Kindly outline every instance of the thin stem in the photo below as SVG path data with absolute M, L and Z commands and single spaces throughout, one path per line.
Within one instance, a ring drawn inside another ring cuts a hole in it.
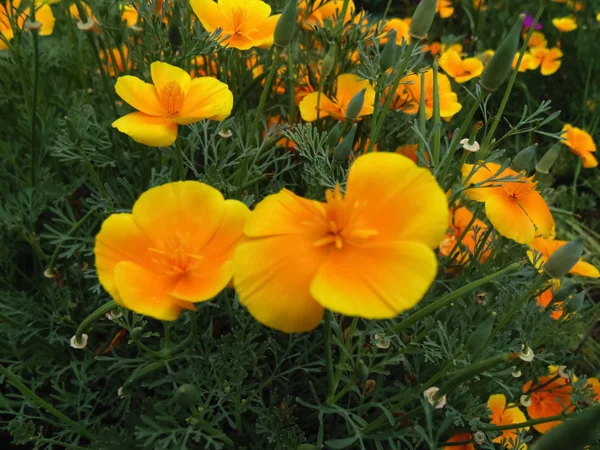
M 186 178 L 186 172 L 184 162 L 184 157 L 182 145 L 180 139 L 177 139 L 175 144 L 176 150 L 177 163 L 179 175 L 179 180 L 183 182 Z
M 274 51 L 270 69 L 261 95 L 258 107 L 255 113 L 254 119 L 250 130 L 249 139 L 252 139 L 257 131 L 262 115 L 268 95 L 271 89 L 271 87 L 276 70 L 279 57 L 279 53 L 280 49 L 276 47 Z
M 568 415 L 564 414 L 560 414 L 558 415 L 541 418 L 529 420 L 525 422 L 515 423 L 504 425 L 497 426 L 493 425 L 481 426 L 479 429 L 482 431 L 498 431 L 516 429 L 528 427 L 540 424 L 562 420 L 566 419 Z
M 111 89 L 110 83 L 100 57 L 99 51 L 93 33 L 88 31 L 89 32 L 85 32 L 91 47 L 100 73 L 102 78 L 104 89 L 107 96 L 115 117 L 118 115 L 114 98 L 114 89 Z
M 92 209 L 85 214 L 80 220 L 71 227 L 68 231 L 64 237 L 68 238 L 69 237 L 78 230 L 87 219 L 92 216 L 95 211 L 96 210 Z M 60 246 L 57 246 L 51 258 L 50 262 L 47 267 L 47 269 L 50 273 L 54 270 L 56 261 L 60 250 Z
M 106 199 L 110 198 L 109 197 L 108 193 L 104 187 L 100 178 L 98 174 L 94 168 L 85 151 L 80 141 L 76 145 L 80 153 L 89 172 L 93 182 L 101 195 Z
M 103 316 L 117 307 L 117 304 L 112 300 L 107 303 L 103 305 L 93 312 L 87 316 L 84 320 L 79 326 L 76 333 L 76 339 L 79 343 L 81 341 L 81 337 L 84 331 L 86 331 L 91 324 L 99 318 Z
M 382 20 L 384 20 L 386 19 L 389 12 L 391 6 L 392 0 L 388 0 L 386 7 L 383 14 Z
M 324 339 L 325 353 L 327 369 L 327 382 L 328 380 L 327 398 L 326 402 L 331 405 L 332 399 L 335 393 L 334 378 L 333 362 L 331 344 L 331 326 L 332 314 L 329 310 L 325 310 L 324 321 Z
M 433 125 L 434 130 L 432 150 L 433 162 L 434 168 L 439 167 L 440 157 L 441 133 L 440 101 L 439 94 L 438 69 L 438 62 L 436 57 L 433 63 L 433 91 L 434 95 L 433 102 Z
M 39 35 L 38 30 L 33 30 L 34 58 L 34 70 L 33 91 L 33 95 L 31 115 L 31 150 L 32 152 L 31 165 L 32 186 L 36 186 L 38 178 L 38 174 L 40 163 L 40 150 L 38 145 L 36 145 L 37 117 L 38 86 L 39 80 Z M 31 21 L 35 23 L 35 1 L 31 8 Z

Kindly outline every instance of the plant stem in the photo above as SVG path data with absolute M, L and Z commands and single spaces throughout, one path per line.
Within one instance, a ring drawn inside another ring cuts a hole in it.
M 93 322 L 102 316 L 116 308 L 117 304 L 112 300 L 107 303 L 103 305 L 96 310 L 90 314 L 82 321 L 77 330 L 76 335 L 76 340 L 79 341 L 81 340 L 81 336 Z
M 38 178 L 38 174 L 40 163 L 40 150 L 38 145 L 36 145 L 36 132 L 38 91 L 39 75 L 39 33 L 37 29 L 32 32 L 33 37 L 34 53 L 34 68 L 33 91 L 33 96 L 31 114 L 31 166 L 32 186 L 36 186 Z M 35 1 L 31 8 L 31 21 L 35 23 Z
M 271 87 L 276 70 L 279 57 L 279 53 L 280 49 L 276 45 L 273 52 L 273 56 L 270 69 L 261 95 L 258 107 L 255 113 L 254 119 L 251 128 L 250 133 L 248 138 L 252 139 L 257 131 L 268 95 L 271 89 Z M 260 136 L 258 140 L 260 142 Z
M 434 128 L 432 153 L 434 170 L 439 166 L 440 158 L 441 132 L 440 104 L 439 93 L 438 70 L 438 62 L 436 57 L 433 63 L 433 92 L 434 96 L 433 101 L 433 130 Z
M 184 157 L 182 145 L 180 139 L 177 139 L 175 144 L 176 150 L 177 163 L 179 174 L 179 180 L 183 182 L 186 178 L 186 172 L 184 162 Z
M 91 441 L 96 440 L 96 437 L 91 433 L 87 431 L 87 429 L 65 415 L 49 403 L 44 400 L 27 387 L 22 381 L 20 377 L 14 374 L 7 368 L 0 364 L 0 374 L 4 376 L 10 384 L 21 392 L 27 398 L 54 416 L 74 431 Z
M 103 85 L 110 104 L 115 117 L 118 115 L 114 98 L 114 89 L 111 89 L 109 81 L 101 59 L 94 35 L 91 31 L 85 32 L 91 47 L 100 73 L 102 78 Z M 88 18 L 87 20 L 92 20 Z
M 333 362 L 331 344 L 331 327 L 332 313 L 326 309 L 324 317 L 324 345 L 326 361 L 327 371 L 327 377 L 328 385 L 326 403 L 331 404 L 333 397 L 335 393 L 334 378 Z
M 559 415 L 529 420 L 525 422 L 508 424 L 499 426 L 493 425 L 483 426 L 479 428 L 482 431 L 498 431 L 515 429 L 522 428 L 545 423 L 561 420 L 564 420 L 568 415 L 563 414 L 559 414 Z

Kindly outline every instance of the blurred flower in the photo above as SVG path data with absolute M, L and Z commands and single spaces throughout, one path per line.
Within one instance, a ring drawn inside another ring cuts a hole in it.
M 483 62 L 484 66 L 488 66 L 487 65 L 495 53 L 495 52 L 496 51 L 489 49 L 476 56 Z
M 314 0 L 311 4 L 312 8 L 304 21 L 303 20 L 302 26 L 307 29 L 315 28 L 318 25 L 322 27 L 325 25 L 325 20 L 329 20 L 334 26 L 339 18 L 344 2 L 339 0 Z M 352 19 L 355 10 L 355 6 L 353 0 L 349 0 L 346 13 L 343 22 L 346 23 Z M 306 0 L 303 0 L 298 3 L 299 16 L 303 18 L 307 15 L 306 11 L 308 7 Z
M 211 58 L 211 56 L 207 55 L 201 55 L 194 58 L 193 57 L 192 64 L 193 67 L 190 73 L 191 78 L 211 76 L 216 78 L 219 72 L 217 63 L 215 58 Z
M 442 19 L 451 17 L 452 16 L 454 12 L 454 8 L 451 0 L 437 0 L 437 3 L 436 10 L 439 14 Z
M 116 76 L 128 71 L 130 71 L 133 66 L 132 60 L 128 58 L 128 46 L 122 45 L 120 52 L 118 48 L 113 48 L 106 50 L 100 50 L 100 58 L 105 71 L 111 76 Z M 125 59 L 126 65 L 123 64 L 123 58 Z
M 80 3 L 84 10 L 86 14 L 87 18 L 87 22 L 93 22 L 95 25 L 99 23 L 95 17 L 91 8 L 88 4 L 84 2 L 80 2 Z M 72 3 L 69 8 L 69 12 L 71 16 L 74 20 L 83 21 L 80 15 L 76 4 Z
M 274 29 L 281 14 L 271 15 L 271 7 L 266 3 L 260 0 L 220 0 L 216 2 L 212 0 L 189 0 L 192 8 L 205 30 L 211 33 L 221 28 L 220 43 L 225 46 L 236 48 L 240 50 L 245 50 L 255 47 L 270 48 L 273 42 Z
M 535 262 L 536 268 L 541 269 L 544 264 L 552 254 L 558 250 L 558 249 L 569 242 L 567 241 L 552 239 L 546 239 L 539 237 L 531 241 L 527 255 L 532 264 Z M 600 278 L 600 271 L 591 264 L 580 259 L 569 271 L 570 274 L 594 278 Z
M 482 241 L 488 227 L 483 221 L 476 219 L 471 223 L 473 219 L 473 215 L 469 209 L 463 206 L 451 209 L 450 216 L 449 229 L 445 237 L 440 246 L 440 254 L 453 259 L 456 255 L 456 263 L 462 265 L 466 264 L 475 253 L 478 247 L 483 246 L 479 254 L 479 262 L 484 263 L 490 255 L 492 250 L 491 245 L 492 243 L 490 237 L 484 244 Z M 461 244 L 457 246 L 458 241 L 463 235 Z
M 402 155 L 407 157 L 413 161 L 415 163 L 419 162 L 418 161 L 417 150 L 418 152 L 418 144 L 406 144 L 400 146 L 396 148 L 395 152 Z
M 381 45 L 385 44 L 389 39 L 387 35 L 393 30 L 396 30 L 396 43 L 400 46 L 403 41 L 410 43 L 410 37 L 408 33 L 411 19 L 409 18 L 404 19 L 398 18 L 392 18 L 385 21 L 383 27 L 382 31 L 378 37 Z
M 518 69 L 519 72 L 525 72 L 526 70 L 530 70 L 534 68 L 535 62 L 534 58 L 530 53 L 526 52 L 524 54 Z M 514 55 L 512 66 L 514 70 L 516 67 L 521 54 L 520 52 Z
M 245 241 L 239 245 L 234 257 L 234 285 L 242 303 L 257 320 L 265 325 L 288 333 L 312 330 L 320 323 L 324 308 L 347 315 L 372 319 L 395 317 L 398 313 L 414 306 L 428 289 L 437 271 L 437 263 L 433 249 L 439 245 L 447 228 L 448 213 L 445 195 L 430 172 L 398 154 L 377 152 L 358 157 L 349 169 L 345 197 L 341 193 L 339 186 L 326 192 L 326 203 L 305 199 L 285 189 L 266 198 L 256 206 L 244 228 Z M 361 261 L 361 270 L 356 272 L 356 261 Z
M 546 203 L 536 188 L 537 182 L 533 181 L 533 177 L 528 178 L 523 171 L 518 173 L 511 169 L 507 168 L 501 170 L 501 165 L 494 163 L 485 163 L 479 162 L 476 168 L 471 164 L 465 164 L 462 169 L 463 183 L 469 183 L 465 192 L 468 197 L 479 202 L 485 202 L 486 215 L 492 224 L 500 234 L 519 243 L 526 244 L 531 243 L 538 233 L 548 238 L 554 227 L 554 221 Z M 510 181 L 505 179 L 511 177 Z
M 473 57 L 462 60 L 459 54 L 453 51 L 446 51 L 441 57 L 439 61 L 440 67 L 451 77 L 458 83 L 464 83 L 480 75 L 483 71 L 484 66 L 481 60 Z
M 346 120 L 346 110 L 351 99 L 362 90 L 365 89 L 365 96 L 363 105 L 358 115 L 358 119 L 363 116 L 372 114 L 374 105 L 375 92 L 368 80 L 361 79 L 358 75 L 352 74 L 342 74 L 337 77 L 337 86 L 335 94 L 332 99 L 328 97 L 323 93 L 314 92 L 310 93 L 303 98 L 299 105 L 302 119 L 308 122 L 315 121 L 317 117 L 322 118 L 329 116 L 333 117 L 338 120 Z
M 438 399 L 436 399 L 436 395 L 440 389 L 434 386 L 427 389 L 423 392 L 424 398 L 436 409 L 442 409 L 447 403 L 447 399 L 445 395 Z
M 152 85 L 134 76 L 122 76 L 118 78 L 115 88 L 118 95 L 126 102 L 139 111 L 125 115 L 112 123 L 113 127 L 130 136 L 137 142 L 154 147 L 168 146 L 174 143 L 177 137 L 177 126 L 193 123 L 204 119 L 223 120 L 230 115 L 233 104 L 233 96 L 227 85 L 211 77 L 192 78 L 184 70 L 163 62 L 155 62 L 151 64 Z
M 556 370 L 547 376 L 538 377 L 536 384 L 533 384 L 533 380 L 526 382 L 523 387 L 523 393 L 529 395 L 532 404 L 526 408 L 530 418 L 535 419 L 545 418 L 555 416 L 574 409 L 571 399 L 572 389 L 569 381 L 563 378 L 557 376 Z M 562 421 L 554 421 L 535 425 L 532 426 L 540 433 L 545 433 L 556 426 L 562 423 Z
M 392 107 L 407 114 L 416 114 L 419 108 L 421 93 L 421 74 L 411 74 L 403 78 L 403 79 L 394 96 Z M 458 101 L 458 97 L 452 90 L 449 78 L 443 74 L 438 74 L 438 81 L 441 117 L 448 120 L 461 110 L 462 106 Z M 429 120 L 433 115 L 433 69 L 428 69 L 425 73 L 425 96 L 426 118 Z
M 10 1 L 5 5 L 0 2 L 0 35 L 9 42 L 14 36 L 14 31 L 12 27 L 14 24 L 20 29 L 24 28 L 25 22 L 29 15 L 29 6 L 25 7 L 21 9 L 21 0 L 12 0 L 12 7 Z M 55 1 L 46 1 L 36 0 L 36 5 L 41 5 L 36 7 L 36 21 L 40 23 L 39 36 L 47 36 L 52 34 L 54 27 L 55 19 L 50 4 L 57 2 Z M 0 38 L 0 50 L 6 50 L 8 47 L 4 41 Z
M 82 333 L 82 334 L 79 340 L 78 340 L 76 335 L 72 336 L 70 340 L 70 346 L 73 348 L 78 349 L 82 349 L 86 348 L 88 341 L 88 335 L 84 333 Z
M 516 424 L 525 422 L 526 418 L 522 411 L 513 403 L 507 405 L 506 397 L 502 394 L 494 394 L 489 397 L 488 402 L 488 407 L 491 412 L 491 423 L 498 426 Z M 501 443 L 505 446 L 510 449 L 514 448 L 513 442 L 517 440 L 517 433 L 529 430 L 528 426 L 517 429 L 503 430 L 499 436 L 493 439 L 493 443 Z M 518 450 L 524 450 L 528 448 L 524 443 Z
M 485 1 L 487 0 L 473 0 L 473 5 L 474 9 L 478 9 L 481 11 L 485 11 L 487 10 L 487 6 L 485 5 Z
M 553 25 L 561 32 L 569 32 L 573 31 L 578 28 L 576 20 L 572 15 L 567 17 L 555 18 L 552 21 Z
M 472 441 L 472 437 L 470 433 L 461 433 L 455 434 L 445 443 L 453 445 L 446 445 L 442 447 L 442 450 L 475 450 L 475 449 L 472 443 L 459 444 L 456 443 L 463 442 L 467 442 Z
M 128 4 L 120 4 L 121 12 L 121 20 L 125 22 L 127 28 L 131 28 L 135 26 L 138 22 L 139 16 L 137 9 L 133 6 Z
M 194 303 L 211 299 L 229 284 L 232 276 L 231 261 L 235 247 L 242 235 L 242 230 L 250 210 L 242 203 L 235 200 L 225 200 L 219 191 L 201 182 L 186 181 L 169 183 L 151 189 L 142 194 L 134 204 L 132 213 L 113 214 L 105 220 L 97 236 L 94 250 L 99 281 L 105 289 L 118 304 L 136 312 L 163 320 L 175 320 L 183 309 L 195 310 Z
M 567 123 L 563 128 L 564 133 L 562 137 L 566 139 L 561 141 L 561 142 L 572 150 L 570 151 L 582 159 L 584 168 L 593 168 L 597 166 L 598 162 L 592 153 L 596 151 L 596 146 L 591 135 L 582 129 L 573 126 Z
M 537 304 L 541 309 L 545 309 L 552 303 L 553 297 L 560 287 L 560 280 L 553 279 L 550 280 L 548 288 L 543 291 L 536 298 Z M 564 312 L 564 302 L 554 302 L 552 305 L 552 311 L 550 317 L 555 320 L 559 320 L 563 316 Z
M 591 387 L 595 394 L 595 401 L 599 403 L 600 403 L 600 380 L 597 379 L 599 378 L 589 377 L 587 381 L 588 386 Z
M 522 13 L 525 14 L 525 18 L 523 23 L 523 27 L 528 29 L 532 26 L 535 19 L 535 18 L 527 13 Z M 535 26 L 535 30 L 539 30 L 542 29 L 542 25 L 539 21 Z
M 543 33 L 538 31 L 534 31 L 531 36 L 529 41 L 528 42 L 528 47 L 533 48 L 531 47 L 538 48 L 543 47 L 543 48 L 547 47 L 547 41 Z M 523 34 L 526 36 L 527 32 Z
M 541 66 L 540 70 L 542 75 L 546 76 L 554 74 L 561 66 L 561 59 L 563 55 L 562 51 L 556 47 L 550 49 L 543 47 L 535 47 L 530 49 L 530 52 L 533 59 L 531 66 L 531 69 L 536 69 Z

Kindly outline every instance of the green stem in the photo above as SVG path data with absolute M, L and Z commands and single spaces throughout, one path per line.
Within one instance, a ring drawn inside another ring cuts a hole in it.
M 388 14 L 391 6 L 392 0 L 388 0 L 386 7 L 383 14 L 382 20 L 384 20 L 385 21 Z
M 420 76 L 420 98 L 418 114 L 418 127 L 420 135 L 425 139 L 426 129 L 426 110 L 425 87 L 425 73 L 423 72 Z M 419 153 L 424 155 L 425 144 L 423 140 L 419 140 Z
M 117 304 L 112 300 L 107 303 L 103 305 L 93 312 L 87 316 L 79 326 L 76 333 L 76 340 L 79 341 L 81 340 L 81 336 L 95 320 L 116 308 Z
M 99 51 L 92 31 L 87 31 L 85 32 L 91 47 L 102 79 L 104 89 L 112 109 L 115 117 L 118 115 L 115 101 L 114 100 L 114 89 L 111 89 L 110 83 L 100 57 Z
M 564 420 L 569 415 L 562 414 L 541 418 L 529 420 L 525 422 L 496 426 L 497 425 L 492 425 L 482 426 L 478 428 L 482 431 L 499 431 L 515 429 L 523 428 L 545 423 L 552 422 L 560 420 Z
M 434 313 L 438 310 L 449 305 L 457 299 L 476 288 L 503 276 L 517 272 L 521 267 L 521 263 L 516 262 L 511 264 L 503 269 L 480 279 L 472 282 L 440 298 L 428 305 L 412 314 L 393 328 L 395 334 L 397 334 L 418 321 Z
M 177 163 L 179 175 L 179 180 L 183 182 L 186 178 L 186 172 L 184 162 L 184 157 L 182 145 L 180 139 L 177 139 L 175 144 L 176 150 Z
M 276 47 L 274 51 L 270 69 L 261 95 L 258 107 L 255 113 L 254 119 L 251 127 L 251 131 L 248 138 L 252 139 L 257 132 L 258 128 L 262 115 L 268 95 L 271 90 L 271 86 L 276 72 L 277 65 L 279 58 L 279 53 L 280 49 Z M 260 136 L 258 140 L 260 142 Z
M 333 397 L 335 393 L 334 378 L 333 362 L 331 344 L 331 326 L 332 314 L 329 310 L 325 310 L 324 321 L 324 342 L 325 352 L 327 371 L 327 379 L 328 383 L 327 396 L 326 402 L 331 405 Z
M 90 173 L 93 182 L 101 195 L 106 199 L 110 198 L 107 191 L 105 189 L 99 176 L 95 170 L 92 164 L 84 150 L 82 145 L 79 141 L 76 145 L 78 149 L 84 160 L 84 162 Z
M 31 390 L 22 382 L 20 377 L 14 374 L 7 368 L 0 364 L 0 374 L 4 376 L 10 384 L 18 390 L 27 398 L 54 416 L 74 431 L 91 441 L 95 441 L 97 438 L 84 427 L 62 413 L 51 404 L 45 401 Z
M 95 211 L 96 210 L 92 209 L 85 214 L 78 222 L 74 224 L 64 237 L 67 238 L 77 231 L 88 218 L 92 216 Z M 55 268 L 55 264 L 60 250 L 60 246 L 57 246 L 52 256 L 47 268 L 48 272 L 53 272 Z
M 433 63 L 433 91 L 434 95 L 433 110 L 433 125 L 434 130 L 432 151 L 434 171 L 439 166 L 440 158 L 441 132 L 440 102 L 439 95 L 438 68 L 437 57 Z
M 40 155 L 39 147 L 36 143 L 36 133 L 38 91 L 39 77 L 39 33 L 37 29 L 32 32 L 33 36 L 34 54 L 34 70 L 33 91 L 33 95 L 31 115 L 31 166 L 32 186 L 36 187 L 40 163 L 39 159 Z M 35 23 L 35 8 L 33 4 L 31 7 L 31 21 Z

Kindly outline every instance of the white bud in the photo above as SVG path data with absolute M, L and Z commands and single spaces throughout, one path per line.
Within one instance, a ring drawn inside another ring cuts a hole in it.
M 118 388 L 117 394 L 119 398 L 124 398 L 125 396 L 123 390 L 123 386 L 122 386 Z
M 91 31 L 95 24 L 94 21 L 89 18 L 87 22 L 84 22 L 80 20 L 77 24 L 77 28 L 82 31 Z
M 119 309 L 115 309 L 105 314 L 105 316 L 108 320 L 112 321 L 121 317 L 122 317 L 123 314 L 121 310 Z
M 80 340 L 77 340 L 77 336 L 75 335 L 71 338 L 70 343 L 71 347 L 77 349 L 82 349 L 86 348 L 88 340 L 88 335 L 84 333 L 83 333 Z
M 480 150 L 480 146 L 478 142 L 473 140 L 473 144 L 469 144 L 469 138 L 465 138 L 460 141 L 460 143 L 464 150 L 471 152 L 477 152 Z
M 29 18 L 25 20 L 24 24 L 24 28 L 30 31 L 37 31 L 42 27 L 42 23 L 38 21 L 32 22 Z
M 484 432 L 480 431 L 476 431 L 473 435 L 473 438 L 476 443 L 482 445 L 480 444 L 484 444 L 486 441 L 486 436 Z
M 522 360 L 526 362 L 532 362 L 534 358 L 534 354 L 533 350 L 529 347 L 525 345 L 523 345 L 519 354 L 519 358 Z
M 531 406 L 532 403 L 531 398 L 530 396 L 526 395 L 522 395 L 520 398 L 520 402 L 522 406 L 527 407 Z
M 374 338 L 376 341 L 375 346 L 381 349 L 386 349 L 390 348 L 391 340 L 382 335 L 375 333 Z
M 432 387 L 424 391 L 423 395 L 434 408 L 439 409 L 443 408 L 447 403 L 447 399 L 445 395 L 441 398 L 437 399 L 435 397 L 440 389 L 437 387 Z
M 511 374 L 514 378 L 518 378 L 522 376 L 521 370 L 515 367 L 512 373 Z
M 567 372 L 567 367 L 564 365 L 562 365 L 558 367 L 558 373 L 560 377 L 568 380 L 570 377 L 568 373 Z
M 232 132 L 231 129 L 221 129 L 218 133 L 218 135 L 225 139 L 227 139 L 231 137 L 232 136 Z

